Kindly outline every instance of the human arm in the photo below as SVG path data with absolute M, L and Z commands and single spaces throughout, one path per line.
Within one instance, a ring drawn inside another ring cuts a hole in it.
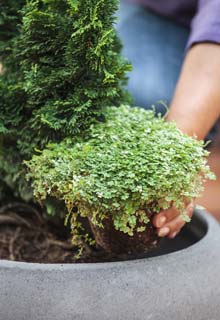
M 191 48 L 186 56 L 181 73 L 171 105 L 170 111 L 167 117 L 167 121 L 175 121 L 180 130 L 187 134 L 192 136 L 195 135 L 199 139 L 204 139 L 216 120 L 220 115 L 220 45 L 211 43 L 202 43 L 196 45 Z
M 199 43 L 189 49 L 186 55 L 179 80 L 175 92 L 167 118 L 167 121 L 175 121 L 180 130 L 189 135 L 198 137 L 196 139 L 204 139 L 206 135 L 216 120 L 220 115 L 220 45 L 212 43 Z M 181 230 L 185 223 L 179 215 L 179 212 L 175 208 L 171 208 L 161 212 L 155 216 L 153 222 L 157 229 L 160 236 L 168 236 L 172 238 Z M 193 206 L 190 204 L 187 208 L 187 212 L 190 218 L 193 212 Z

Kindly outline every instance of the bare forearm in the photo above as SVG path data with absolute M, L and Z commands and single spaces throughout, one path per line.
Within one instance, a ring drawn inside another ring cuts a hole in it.
M 184 63 L 171 106 L 170 111 L 167 117 L 168 122 L 174 120 L 182 131 L 190 135 L 196 135 L 198 139 L 203 139 L 206 135 L 216 120 L 220 115 L 220 45 L 204 43 L 205 44 L 198 44 L 191 48 L 187 54 Z
M 167 118 L 168 122 L 174 120 L 179 128 L 185 133 L 191 135 L 196 135 L 198 139 L 203 139 L 206 135 L 216 120 L 220 115 L 220 45 L 210 44 L 198 44 L 191 48 L 187 53 L 175 93 Z M 154 218 L 153 222 L 158 231 L 159 236 L 167 236 L 171 238 L 175 237 L 182 227 L 184 223 L 178 212 L 172 207 L 169 209 L 158 213 Z M 191 205 L 187 207 L 187 213 L 190 218 L 193 212 L 193 206 Z

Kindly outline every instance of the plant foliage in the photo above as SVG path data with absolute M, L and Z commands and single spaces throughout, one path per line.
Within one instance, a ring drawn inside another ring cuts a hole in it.
M 118 0 L 11 0 L 7 1 L 0 0 L 1 7 L 0 20 L 0 58 L 4 69 L 0 77 L 0 188 L 0 198 L 10 191 L 14 196 L 21 197 L 27 201 L 32 199 L 32 185 L 35 197 L 46 204 L 48 214 L 65 205 L 67 209 L 67 217 L 71 217 L 74 241 L 90 240 L 81 224 L 81 218 L 88 218 L 94 225 L 102 226 L 106 218 L 111 218 L 115 229 L 132 236 L 135 230 L 143 233 L 149 221 L 145 208 L 154 213 L 167 208 L 173 203 L 184 214 L 185 202 L 199 195 L 202 188 L 202 179 L 213 178 L 204 160 L 208 153 L 203 148 L 203 143 L 187 136 L 180 132 L 173 123 L 166 123 L 162 117 L 155 117 L 154 112 L 126 106 L 130 99 L 124 88 L 126 81 L 126 72 L 132 68 L 120 55 L 121 46 L 114 29 Z M 28 183 L 25 178 L 28 166 Z
M 96 120 L 104 120 L 104 110 L 106 106 L 118 105 L 122 102 L 129 102 L 128 93 L 122 88 L 126 80 L 125 72 L 130 70 L 130 65 L 124 61 L 120 54 L 121 46 L 114 29 L 115 17 L 118 0 L 86 0 L 82 1 L 72 0 L 43 0 L 15 1 L 11 0 L 7 2 L 3 1 L 1 8 L 0 56 L 3 64 L 3 73 L 0 80 L 0 141 L 1 145 L 0 164 L 0 179 L 4 185 L 8 185 L 17 195 L 21 195 L 25 199 L 30 199 L 30 193 L 24 179 L 24 171 L 21 161 L 30 159 L 37 148 L 43 149 L 50 142 L 57 142 L 69 136 L 74 137 Z
M 31 161 L 27 163 L 30 171 L 28 175 L 32 182 L 35 197 L 42 201 L 51 196 L 64 201 L 69 213 L 72 217 L 72 228 L 76 236 L 76 228 L 80 227 L 79 217 L 89 217 L 95 225 L 101 226 L 104 219 L 111 217 L 116 229 L 132 236 L 135 230 L 144 231 L 149 220 L 145 212 L 146 207 L 154 213 L 167 208 L 173 203 L 184 215 L 185 202 L 192 199 L 201 193 L 203 179 L 213 178 L 205 159 L 208 153 L 203 147 L 203 142 L 183 134 L 174 123 L 166 123 L 162 117 L 155 117 L 154 112 L 125 106 L 118 108 L 107 108 L 106 113 L 106 122 L 91 125 L 83 137 L 73 139 L 69 138 L 58 144 L 51 144 L 38 155 L 34 156 Z

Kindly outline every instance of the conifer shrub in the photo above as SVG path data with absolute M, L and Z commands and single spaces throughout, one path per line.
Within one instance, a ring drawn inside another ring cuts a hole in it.
M 183 134 L 174 123 L 165 122 L 163 117 L 155 117 L 154 112 L 127 106 L 122 106 L 118 108 L 111 107 L 106 109 L 106 121 L 91 125 L 89 129 L 85 131 L 83 136 L 74 139 L 68 138 L 58 144 L 51 144 L 38 155 L 34 156 L 27 164 L 29 171 L 28 177 L 31 179 L 35 197 L 43 202 L 47 197 L 53 197 L 65 203 L 70 217 L 74 241 L 80 241 L 80 237 L 84 236 L 80 218 L 88 218 L 95 239 L 105 250 L 130 253 L 148 249 L 156 239 L 150 220 L 152 215 L 160 210 L 169 208 L 172 203 L 182 214 L 183 219 L 186 218 L 184 211 L 186 201 L 190 201 L 201 193 L 203 180 L 213 177 L 206 162 L 207 151 L 203 149 L 203 142 Z M 138 237 L 135 242 L 134 237 Z
M 13 0 L 5 1 L 1 0 L 0 26 L 0 60 L 3 64 L 3 73 L 0 78 L 0 141 L 1 145 L 0 162 L 0 176 L 1 186 L 9 186 L 14 195 L 29 201 L 32 197 L 31 191 L 24 178 L 25 174 L 22 162 L 31 158 L 36 149 L 42 149 L 50 142 L 57 142 L 69 136 L 73 137 L 79 134 L 97 119 L 103 120 L 105 116 L 104 108 L 108 106 L 119 106 L 122 102 L 126 103 L 131 99 L 123 88 L 126 79 L 126 72 L 132 68 L 120 55 L 121 45 L 114 29 L 115 15 L 118 0 L 103 0 L 67 1 L 45 0 L 17 1 Z
M 25 100 L 25 93 L 23 89 L 21 73 L 19 71 L 19 59 L 16 55 L 17 49 L 17 40 L 19 36 L 19 30 L 22 18 L 21 12 L 20 11 L 24 4 L 24 0 L 0 0 L 0 62 L 1 66 L 0 79 L 0 201 L 8 198 L 12 193 L 17 194 L 16 190 L 23 185 L 25 179 L 19 174 L 23 171 L 20 165 L 21 161 L 16 145 L 17 133 L 17 129 L 22 121 L 22 114 L 23 104 Z M 17 184 L 15 183 L 15 179 L 20 182 Z

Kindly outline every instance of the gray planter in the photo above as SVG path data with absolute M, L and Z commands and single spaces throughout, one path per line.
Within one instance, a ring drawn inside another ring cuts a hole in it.
M 46 265 L 22 263 L 5 261 L 0 261 L 0 320 L 6 320 L 102 320 L 108 319 L 121 320 L 145 320 L 149 319 L 158 320 L 191 320 L 220 320 L 220 229 L 218 224 L 209 216 L 203 212 L 197 211 L 191 224 L 173 241 L 165 240 L 162 245 L 160 250 L 150 253 L 151 257 L 132 261 L 111 263 L 66 265 Z

